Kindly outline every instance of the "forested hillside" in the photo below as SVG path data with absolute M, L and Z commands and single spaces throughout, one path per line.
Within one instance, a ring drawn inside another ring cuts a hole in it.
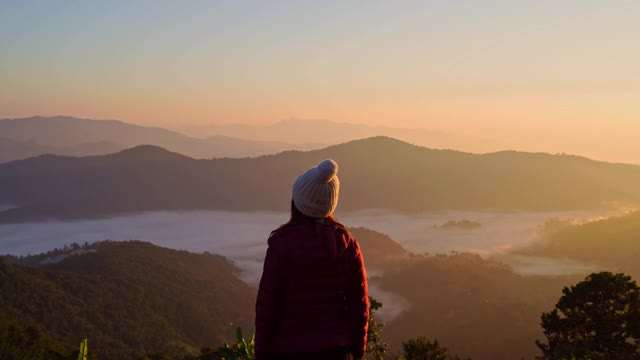
M 407 337 L 419 335 L 438 339 L 448 346 L 454 353 L 477 360 L 533 358 L 539 352 L 532 341 L 543 337 L 539 324 L 540 314 L 553 306 L 563 287 L 579 280 L 582 276 L 572 277 L 521 276 L 515 274 L 505 265 L 470 254 L 452 254 L 448 255 L 416 256 L 409 262 L 385 273 L 379 281 L 384 288 L 408 299 L 411 306 L 396 319 L 388 323 L 385 330 L 386 338 L 392 348 L 398 348 Z
M 45 258 L 62 260 L 54 264 L 27 267 L 8 264 L 7 260 L 15 262 L 20 259 L 6 259 L 0 265 L 0 312 L 7 322 L 19 323 L 22 327 L 33 326 L 63 348 L 75 348 L 81 339 L 91 338 L 91 352 L 101 359 L 132 359 L 147 353 L 168 353 L 178 357 L 206 346 L 221 346 L 225 340 L 233 337 L 236 327 L 252 328 L 255 291 L 234 276 L 235 267 L 225 258 L 217 255 L 197 254 L 157 247 L 148 243 L 131 242 L 104 242 L 85 247 L 51 254 Z M 64 257 L 70 251 L 77 254 Z
M 0 315 L 0 326 L 19 325 L 23 333 L 29 334 L 29 325 L 39 332 L 36 343 L 53 348 L 74 349 L 80 339 L 90 337 L 92 352 L 101 358 L 132 358 L 148 353 L 164 354 L 173 359 L 184 359 L 185 354 L 196 354 L 202 346 L 218 347 L 225 341 L 232 341 L 236 327 L 242 327 L 247 335 L 253 330 L 255 291 L 233 275 L 237 269 L 225 258 L 217 255 L 192 253 L 162 248 L 147 243 L 131 242 L 106 242 L 82 246 L 78 245 L 44 254 L 22 258 L 6 257 L 0 267 Z M 422 336 L 439 340 L 455 354 L 480 360 L 532 358 L 540 353 L 533 341 L 544 338 L 540 325 L 540 314 L 553 308 L 564 287 L 578 282 L 584 276 L 523 276 L 515 274 L 506 265 L 471 254 L 418 255 L 408 252 L 386 235 L 369 229 L 355 227 L 353 234 L 361 244 L 368 269 L 375 270 L 370 281 L 383 290 L 405 299 L 403 303 L 387 302 L 382 306 L 400 314 L 387 323 L 381 340 L 390 344 L 390 354 L 399 352 L 404 341 Z
M 604 219 L 582 224 L 573 224 L 567 223 L 563 226 L 559 226 L 547 234 L 545 241 L 519 251 L 525 254 L 549 257 L 577 259 L 592 264 L 597 265 L 609 271 L 622 271 L 631 275 L 635 278 L 640 278 L 640 231 L 640 210 L 623 216 Z
M 640 198 L 640 166 L 605 163 L 573 156 L 508 152 L 480 155 L 419 147 L 389 138 L 377 137 L 329 147 L 322 150 L 303 152 L 290 151 L 274 155 L 243 159 L 196 160 L 152 146 L 142 146 L 111 155 L 78 158 L 54 156 L 44 156 L 0 165 L 0 204 L 14 205 L 14 209 L 0 212 L 0 223 L 5 223 L 52 219 L 85 218 L 148 210 L 211 209 L 242 211 L 265 210 L 288 210 L 291 183 L 302 171 L 326 158 L 333 158 L 339 163 L 341 188 L 340 207 L 342 211 L 381 208 L 403 211 L 507 209 L 535 211 L 602 208 L 608 202 L 636 203 Z

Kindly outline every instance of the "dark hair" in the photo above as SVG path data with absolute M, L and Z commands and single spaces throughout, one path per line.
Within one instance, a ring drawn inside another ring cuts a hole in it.
M 292 198 L 291 203 L 291 216 L 289 221 L 271 232 L 271 235 L 275 234 L 275 233 L 293 226 L 305 224 L 320 220 L 317 218 L 314 218 L 306 215 L 301 212 L 295 205 L 295 204 Z M 320 219 L 326 223 L 334 226 L 344 232 L 348 234 L 349 232 L 347 228 L 342 224 L 331 214 L 326 217 Z

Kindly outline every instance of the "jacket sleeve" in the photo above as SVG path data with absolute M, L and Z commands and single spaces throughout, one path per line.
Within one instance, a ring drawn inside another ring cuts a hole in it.
M 270 245 L 267 250 L 264 264 L 263 273 L 260 281 L 256 304 L 256 311 L 255 326 L 256 330 L 255 339 L 255 360 L 261 360 L 269 359 L 271 355 L 271 348 L 275 331 L 281 308 L 284 294 L 284 279 L 281 260 L 278 256 L 276 250 Z
M 357 241 L 353 241 L 354 250 L 353 259 L 355 265 L 347 294 L 347 309 L 352 335 L 351 352 L 354 358 L 358 360 L 363 358 L 366 348 L 369 314 L 368 283 L 362 254 Z

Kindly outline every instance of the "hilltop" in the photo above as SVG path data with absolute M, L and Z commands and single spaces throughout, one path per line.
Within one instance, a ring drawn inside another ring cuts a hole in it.
M 640 266 L 638 259 L 640 252 L 640 247 L 638 241 L 640 237 L 640 211 L 636 211 L 626 215 L 593 221 L 582 224 L 568 224 L 547 234 L 545 241 L 533 245 L 517 252 L 524 254 L 552 258 L 569 258 L 627 273 L 635 278 L 640 278 Z
M 0 312 L 4 318 L 18 322 L 23 326 L 32 325 L 57 343 L 68 348 L 75 348 L 79 340 L 88 337 L 91 342 L 92 352 L 100 358 L 135 358 L 149 352 L 165 352 L 178 355 L 196 351 L 205 346 L 218 346 L 232 337 L 237 326 L 252 328 L 255 291 L 235 276 L 236 269 L 227 259 L 219 255 L 191 253 L 163 248 L 148 243 L 130 241 L 126 242 L 103 242 L 81 247 L 77 246 L 23 259 L 9 258 L 0 261 Z
M 138 147 L 115 154 L 85 157 L 43 156 L 0 165 L 0 204 L 18 205 L 14 208 L 0 213 L 0 223 L 5 223 L 51 219 L 77 219 L 148 210 L 207 209 L 239 211 L 287 210 L 292 182 L 301 172 L 327 158 L 334 158 L 340 165 L 341 195 L 340 206 L 343 211 L 382 208 L 411 212 L 439 210 L 482 210 L 489 209 L 538 211 L 602 208 L 608 202 L 636 203 L 640 198 L 640 166 L 600 162 L 573 156 L 510 152 L 479 155 L 447 150 L 433 150 L 385 137 L 374 137 L 307 152 L 291 151 L 253 158 L 198 160 L 172 153 L 158 147 Z

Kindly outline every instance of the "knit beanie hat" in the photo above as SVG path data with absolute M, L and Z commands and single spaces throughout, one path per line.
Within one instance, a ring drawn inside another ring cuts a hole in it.
M 333 213 L 337 206 L 339 193 L 339 181 L 337 176 L 338 166 L 334 160 L 328 159 L 323 161 L 318 165 L 309 169 L 298 177 L 293 186 L 293 201 L 297 209 L 305 215 L 315 218 L 324 218 Z

